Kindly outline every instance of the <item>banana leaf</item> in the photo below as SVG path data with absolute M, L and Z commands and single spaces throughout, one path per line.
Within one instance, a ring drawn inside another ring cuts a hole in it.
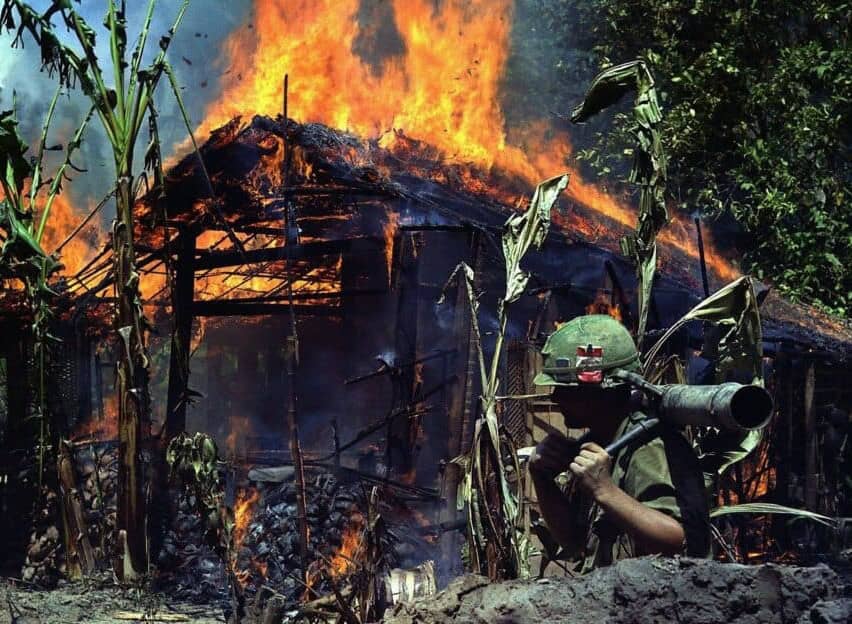
M 717 518 L 725 515 L 738 514 L 775 514 L 790 515 L 796 518 L 809 519 L 829 527 L 834 527 L 838 526 L 838 521 L 833 518 L 814 512 L 771 503 L 746 503 L 742 504 L 718 507 L 710 511 L 710 518 Z
M 540 248 L 547 234 L 549 228 L 552 208 L 560 193 L 568 186 L 568 176 L 563 174 L 540 183 L 535 191 L 529 208 L 526 212 L 511 216 L 506 222 L 502 241 L 506 270 L 506 291 L 503 301 L 508 304 L 516 301 L 522 294 L 529 280 L 529 274 L 520 268 L 521 260 L 531 245 Z
M 750 277 L 744 276 L 727 285 L 695 306 L 665 332 L 644 358 L 645 368 L 651 365 L 662 347 L 669 338 L 689 321 L 698 320 L 709 322 L 718 326 L 721 330 L 711 343 L 705 346 L 705 353 L 717 362 L 717 382 L 724 381 L 727 372 L 735 368 L 748 371 L 754 384 L 762 385 L 762 335 L 758 302 Z
M 568 185 L 568 175 L 560 175 L 543 182 L 538 186 L 525 213 L 511 216 L 506 223 L 502 242 L 506 267 L 506 291 L 498 303 L 498 318 L 499 328 L 490 367 L 486 367 L 478 321 L 479 299 L 474 287 L 475 275 L 473 269 L 463 262 L 457 266 L 445 285 L 438 303 L 442 303 L 451 284 L 457 283 L 466 289 L 471 319 L 471 329 L 476 346 L 482 387 L 482 416 L 475 425 L 473 442 L 467 458 L 453 460 L 464 465 L 464 477 L 457 493 L 457 504 L 460 509 L 466 502 L 468 521 L 468 559 L 474 571 L 483 572 L 498 567 L 512 569 L 516 575 L 524 578 L 530 575 L 529 556 L 531 547 L 528 510 L 521 499 L 522 494 L 513 492 L 507 477 L 502 444 L 509 441 L 498 423 L 497 398 L 499 364 L 506 327 L 508 305 L 519 299 L 527 284 L 530 275 L 519 266 L 530 246 L 540 247 L 546 237 L 552 208 L 560 192 Z M 496 547 L 505 566 L 483 566 L 482 558 L 489 543 Z M 497 482 L 497 500 L 490 500 L 486 482 L 493 477 Z M 519 462 L 510 443 L 509 453 L 516 476 L 521 474 Z
M 0 111 L 0 173 L 3 179 L 4 192 L 8 198 L 9 193 L 23 187 L 24 180 L 32 176 L 33 167 L 25 155 L 29 148 L 17 131 L 17 121 L 14 110 Z
M 606 69 L 595 77 L 583 101 L 571 112 L 571 122 L 580 123 L 615 103 L 631 90 L 636 92 L 633 108 L 635 126 L 633 130 L 637 144 L 629 180 L 640 185 L 640 198 L 636 232 L 621 240 L 621 251 L 635 262 L 639 286 L 638 293 L 639 320 L 637 334 L 640 345 L 645 332 L 657 259 L 655 239 L 660 229 L 668 223 L 668 216 L 665 203 L 665 189 L 667 178 L 667 164 L 658 127 L 662 119 L 653 77 L 645 61 L 641 58 Z

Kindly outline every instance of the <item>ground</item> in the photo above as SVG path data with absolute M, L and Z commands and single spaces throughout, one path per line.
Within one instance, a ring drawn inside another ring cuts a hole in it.
M 171 601 L 165 595 L 131 590 L 122 590 L 111 585 L 90 583 L 64 583 L 54 590 L 46 591 L 33 590 L 12 581 L 7 581 L 0 585 L 0 624 L 70 624 L 74 623 L 101 624 L 126 624 L 130 622 L 156 622 L 169 621 L 169 615 L 172 621 L 190 622 L 194 624 L 219 624 L 225 622 L 221 609 Z M 148 613 L 148 619 L 141 619 L 142 615 Z M 166 619 L 157 617 L 166 614 Z
M 844 624 L 852 619 L 852 598 L 838 574 L 824 565 L 807 568 L 775 565 L 745 566 L 704 560 L 646 557 L 623 561 L 580 578 L 548 578 L 537 581 L 516 581 L 494 584 L 481 577 L 469 576 L 458 579 L 433 598 L 399 606 L 385 617 L 386 624 L 425 624 L 433 622 L 460 624 L 586 624 L 590 622 L 624 623 L 735 624 L 777 623 L 782 624 Z
M 852 596 L 848 575 L 841 575 L 825 565 L 802 567 L 775 565 L 744 566 L 704 560 L 645 557 L 620 562 L 580 578 L 560 578 L 492 583 L 480 576 L 461 576 L 436 596 L 398 605 L 385 616 L 385 624 L 586 624 L 590 622 L 624 623 L 735 624 L 844 624 L 852 620 Z M 162 594 L 119 589 L 106 583 L 66 583 L 52 591 L 35 591 L 10 580 L 0 585 L 0 624 L 60 624 L 84 622 L 94 624 L 177 621 L 205 624 L 225 623 L 221 609 L 172 601 Z

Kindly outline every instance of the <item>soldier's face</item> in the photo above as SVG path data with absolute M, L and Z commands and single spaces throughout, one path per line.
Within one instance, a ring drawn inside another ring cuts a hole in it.
M 629 403 L 629 390 L 625 387 L 603 389 L 599 386 L 590 384 L 586 385 L 580 385 L 555 388 L 551 398 L 558 404 L 568 426 L 572 428 L 597 428 L 602 426 L 606 428 L 614 424 L 618 425 L 626 415 Z

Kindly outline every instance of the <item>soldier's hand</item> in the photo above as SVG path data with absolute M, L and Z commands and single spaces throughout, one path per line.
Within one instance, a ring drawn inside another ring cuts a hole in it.
M 611 478 L 611 458 L 603 448 L 592 442 L 587 442 L 582 445 L 578 454 L 568 466 L 580 485 L 596 499 L 605 491 L 613 485 Z
M 553 477 L 567 470 L 573 459 L 577 454 L 580 448 L 577 441 L 558 433 L 550 433 L 537 445 L 529 461 L 530 470 L 542 476 Z

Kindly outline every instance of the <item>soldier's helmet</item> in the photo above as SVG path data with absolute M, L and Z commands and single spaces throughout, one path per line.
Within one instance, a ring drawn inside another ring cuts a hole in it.
M 639 372 L 639 354 L 634 341 L 627 329 L 618 320 L 606 315 L 587 315 L 575 318 L 563 325 L 548 338 L 541 352 L 544 358 L 542 370 L 534 379 L 535 385 L 548 386 L 609 385 L 615 383 L 606 375 L 616 369 Z

